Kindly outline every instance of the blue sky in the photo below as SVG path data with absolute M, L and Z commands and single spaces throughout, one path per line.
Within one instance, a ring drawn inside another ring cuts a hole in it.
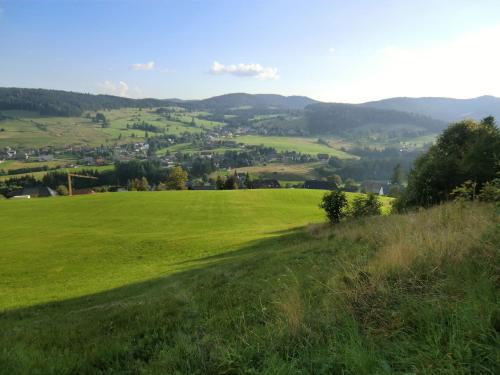
M 324 101 L 359 102 L 393 96 L 436 96 L 469 97 L 487 94 L 500 96 L 500 0 L 407 1 L 403 0 L 305 1 L 244 0 L 224 1 L 148 1 L 0 0 L 0 86 L 35 87 L 60 89 L 96 93 L 109 93 L 133 97 L 200 98 L 231 92 L 276 93 L 287 95 L 306 95 Z

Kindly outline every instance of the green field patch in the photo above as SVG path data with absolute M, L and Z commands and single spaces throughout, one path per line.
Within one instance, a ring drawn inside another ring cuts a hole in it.
M 315 155 L 322 153 L 342 159 L 356 159 L 358 157 L 347 152 L 327 146 L 327 145 L 319 143 L 317 138 L 296 137 L 258 136 L 251 135 L 247 136 L 236 137 L 234 141 L 251 145 L 263 145 L 267 147 L 272 147 L 279 151 L 292 151 Z
M 164 276 L 185 269 L 195 260 L 237 249 L 248 242 L 276 235 L 280 231 L 322 220 L 323 214 L 318 207 L 323 191 L 264 190 L 243 191 L 120 193 L 99 194 L 91 196 L 65 197 L 1 202 L 0 235 L 2 239 L 0 271 L 0 310 L 81 296 L 152 278 Z

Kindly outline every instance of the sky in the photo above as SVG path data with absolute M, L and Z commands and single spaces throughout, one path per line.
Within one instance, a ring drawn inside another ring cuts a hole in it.
M 485 95 L 500 96 L 500 0 L 274 0 L 169 1 L 137 0 L 0 0 L 0 87 L 32 87 L 141 97 L 197 99 L 234 92 L 304 95 L 321 101 L 355 103 L 397 96 L 439 96 L 467 98 Z

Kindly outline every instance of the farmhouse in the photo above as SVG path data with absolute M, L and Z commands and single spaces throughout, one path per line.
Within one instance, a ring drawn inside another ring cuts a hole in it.
M 280 182 L 274 179 L 263 179 L 261 180 L 256 180 L 252 181 L 252 188 L 257 189 L 270 189 L 279 188 L 281 187 Z
M 382 195 L 387 195 L 391 186 L 388 183 L 384 181 L 367 180 L 362 182 L 361 183 L 361 189 L 362 191 L 366 191 L 368 193 L 372 193 Z
M 212 185 L 203 185 L 201 186 L 192 186 L 191 185 L 190 190 L 216 190 L 216 187 Z
M 336 190 L 339 188 L 338 187 L 335 183 L 331 181 L 311 180 L 306 180 L 304 184 L 304 188 L 306 189 L 310 189 L 331 190 Z
M 317 154 L 318 160 L 329 160 L 329 154 L 322 153 L 318 153 L 320 154 Z
M 32 198 L 41 197 L 52 197 L 57 195 L 56 191 L 55 191 L 49 187 L 45 186 L 37 186 L 33 187 L 25 187 L 25 188 L 14 191 L 9 195 L 10 197 L 23 196 L 28 196 Z
M 47 155 L 39 155 L 38 157 L 38 161 L 40 162 L 44 162 L 53 161 L 54 159 L 54 155 L 50 154 L 45 154 Z
M 81 188 L 79 189 L 72 189 L 72 194 L 75 195 L 82 195 L 93 194 L 96 192 L 90 188 Z

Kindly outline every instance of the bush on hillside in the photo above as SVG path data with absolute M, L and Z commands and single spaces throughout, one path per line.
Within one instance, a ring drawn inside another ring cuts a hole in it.
M 472 201 L 478 199 L 485 202 L 500 202 L 500 179 L 497 178 L 491 181 L 486 182 L 478 194 L 477 189 L 477 184 L 469 180 L 463 184 L 453 190 L 452 195 L 456 201 Z
M 346 216 L 347 200 L 345 193 L 341 191 L 333 191 L 325 194 L 319 207 L 324 209 L 328 218 L 331 223 L 338 223 L 342 218 Z
M 67 196 L 68 194 L 68 188 L 64 185 L 59 185 L 56 190 L 59 195 L 63 196 Z
M 500 178 L 497 178 L 493 180 L 486 183 L 481 190 L 478 196 L 478 197 L 481 201 L 494 202 L 500 202 Z
M 372 216 L 381 214 L 381 209 L 382 205 L 378 198 L 375 194 L 371 193 L 369 195 L 356 197 L 353 201 L 350 211 L 351 216 L 356 218 L 364 216 Z

